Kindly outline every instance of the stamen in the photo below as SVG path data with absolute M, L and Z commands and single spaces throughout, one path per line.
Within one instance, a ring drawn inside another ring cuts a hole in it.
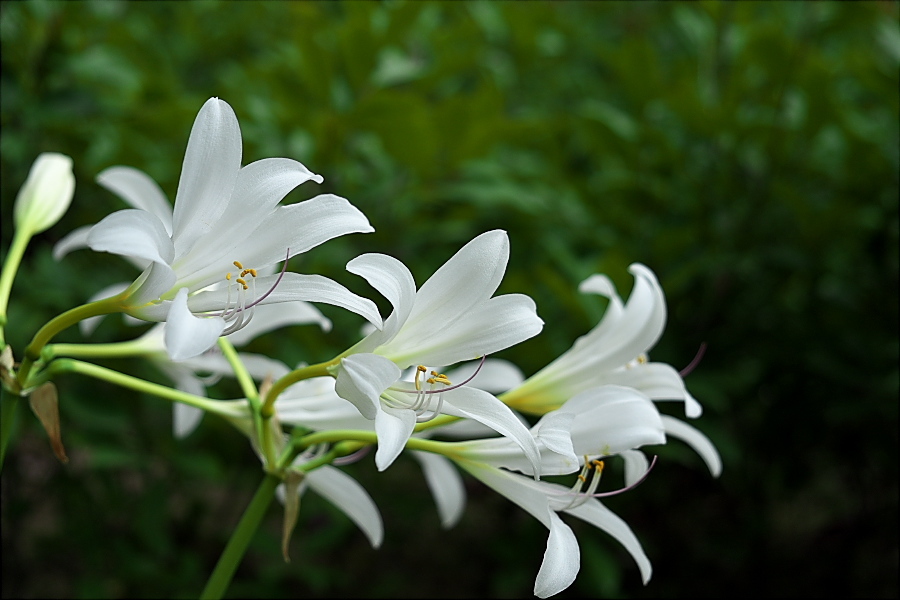
M 337 458 L 332 461 L 332 464 L 340 466 L 353 463 L 359 460 L 369 453 L 372 447 L 373 446 L 368 445 L 349 455 Z
M 576 482 L 570 490 L 563 492 L 550 492 L 551 494 L 563 496 L 570 495 L 574 496 L 568 504 L 557 510 L 567 510 L 581 505 L 591 498 L 602 498 L 617 495 L 633 489 L 645 480 L 655 465 L 658 457 L 654 456 L 646 471 L 637 481 L 623 488 L 607 492 L 596 493 L 604 466 L 604 461 L 611 457 L 607 456 L 589 461 L 585 458 L 585 464 L 578 476 Z M 581 491 L 581 487 L 586 482 L 588 474 L 593 469 L 594 473 L 590 483 L 585 491 Z
M 226 274 L 226 280 L 230 281 L 232 277 L 232 275 L 230 272 Z
M 704 355 L 707 346 L 706 342 L 702 342 L 693 360 L 683 369 L 679 372 L 680 376 L 684 377 L 695 369 Z
M 239 261 L 235 260 L 237 261 L 233 261 L 234 266 L 239 269 L 243 269 L 244 268 L 242 264 Z

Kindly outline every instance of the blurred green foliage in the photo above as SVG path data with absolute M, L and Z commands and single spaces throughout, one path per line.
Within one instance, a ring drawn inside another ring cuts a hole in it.
M 599 320 L 604 303 L 574 293 L 579 281 L 603 271 L 627 294 L 631 261 L 650 265 L 667 291 L 670 322 L 652 358 L 683 367 L 705 341 L 709 350 L 686 383 L 707 410 L 696 424 L 716 442 L 726 463 L 722 479 L 712 480 L 696 456 L 676 442 L 659 450 L 661 462 L 641 488 L 606 503 L 630 523 L 654 564 L 654 578 L 645 588 L 626 552 L 599 531 L 573 521 L 582 549 L 582 573 L 563 597 L 851 596 L 897 598 L 898 190 L 898 72 L 900 44 L 897 3 L 341 2 L 34 2 L 0 5 L 3 249 L 10 242 L 12 201 L 36 155 L 57 150 L 75 158 L 76 198 L 64 220 L 34 241 L 13 290 L 8 338 L 18 352 L 42 323 L 109 284 L 134 278 L 133 270 L 115 257 L 79 251 L 56 264 L 49 250 L 67 232 L 125 206 L 93 181 L 99 170 L 118 163 L 142 168 L 173 198 L 190 124 L 205 99 L 215 95 L 231 103 L 242 125 L 245 163 L 272 155 L 296 158 L 326 179 L 291 192 L 288 203 L 327 191 L 347 197 L 367 215 L 377 232 L 332 241 L 291 262 L 295 270 L 324 273 L 363 295 L 374 293 L 342 266 L 361 252 L 385 252 L 406 261 L 420 283 L 464 242 L 493 227 L 509 231 L 513 250 L 502 291 L 534 296 L 547 327 L 540 336 L 502 354 L 531 374 Z M 169 406 L 104 384 L 69 376 L 58 381 L 69 466 L 57 465 L 34 418 L 23 408 L 2 476 L 3 597 L 196 597 L 260 478 L 258 462 L 241 436 L 211 417 L 186 441 L 171 439 Z M 402 459 L 382 475 L 366 460 L 347 469 L 369 489 L 385 518 L 386 543 L 375 552 L 346 517 L 313 495 L 305 495 L 288 565 L 279 557 L 280 511 L 273 506 L 228 594 L 233 597 L 529 597 L 546 541 L 543 526 L 499 496 L 470 480 L 467 514 L 454 530 L 443 532 L 417 465 Z M 327 335 L 305 326 L 259 339 L 251 348 L 292 362 L 328 359 L 355 339 L 360 320 L 325 306 L 336 327 Z M 93 336 L 98 341 L 130 338 L 136 332 L 109 318 Z M 150 367 L 109 360 L 105 364 L 164 382 Z M 223 383 L 212 394 L 232 398 L 237 390 Z M 74 329 L 59 341 L 81 340 Z

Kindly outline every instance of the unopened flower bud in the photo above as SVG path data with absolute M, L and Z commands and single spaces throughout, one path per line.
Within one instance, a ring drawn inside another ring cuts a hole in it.
M 28 230 L 32 235 L 42 232 L 58 222 L 69 206 L 73 196 L 75 181 L 72 168 L 73 162 L 71 158 L 59 153 L 41 153 L 35 161 L 24 184 L 20 190 L 15 201 L 14 216 L 16 228 Z

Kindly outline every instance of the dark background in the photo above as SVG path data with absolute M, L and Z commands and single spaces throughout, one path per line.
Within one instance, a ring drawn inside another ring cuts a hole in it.
M 640 488 L 606 502 L 631 525 L 654 564 L 654 577 L 645 588 L 628 554 L 603 533 L 571 518 L 582 549 L 581 573 L 562 597 L 897 597 L 898 187 L 898 80 L 900 33 L 897 2 L 838 3 L 398 2 L 33 2 L 3 2 L 0 8 L 3 249 L 10 241 L 12 202 L 34 158 L 44 150 L 73 156 L 77 183 L 73 205 L 59 224 L 34 239 L 13 288 L 7 337 L 18 355 L 38 326 L 111 283 L 136 276 L 124 260 L 83 250 L 54 263 L 51 245 L 75 227 L 95 222 L 125 204 L 93 182 L 98 171 L 117 163 L 144 169 L 173 199 L 188 133 L 202 102 L 215 95 L 231 103 L 242 125 L 245 163 L 272 155 L 296 158 L 326 179 L 291 192 L 290 203 L 327 191 L 347 197 L 367 215 L 377 232 L 336 239 L 290 262 L 293 269 L 324 274 L 367 296 L 374 292 L 342 267 L 361 252 L 387 252 L 405 261 L 420 283 L 466 241 L 492 227 L 508 230 L 513 251 L 501 291 L 531 294 L 546 325 L 541 335 L 501 354 L 532 374 L 598 321 L 604 302 L 574 293 L 578 283 L 593 272 L 607 273 L 627 296 L 630 262 L 644 262 L 656 272 L 668 296 L 669 325 L 651 357 L 683 368 L 706 341 L 707 355 L 685 381 L 706 410 L 695 424 L 715 442 L 725 462 L 722 478 L 712 479 L 697 456 L 676 441 L 661 449 L 654 473 Z M 262 474 L 243 436 L 211 417 L 187 440 L 172 440 L 168 404 L 74 375 L 58 379 L 68 466 L 57 464 L 34 417 L 23 407 L 2 474 L 2 593 L 4 597 L 197 597 Z M 347 469 L 371 492 L 386 522 L 385 545 L 374 551 L 350 520 L 313 494 L 305 495 L 288 565 L 280 558 L 280 509 L 273 505 L 229 591 L 231 597 L 529 597 L 548 535 L 536 520 L 469 477 L 467 514 L 453 530 L 443 531 L 418 466 L 406 457 L 379 475 L 369 458 Z M 293 363 L 328 359 L 355 340 L 360 319 L 324 306 L 336 329 L 327 334 L 305 326 L 260 338 L 250 349 Z M 91 339 L 126 340 L 137 332 L 110 317 Z M 107 359 L 103 364 L 165 383 L 147 364 Z M 234 398 L 237 389 L 224 382 L 211 395 Z M 59 341 L 81 341 L 76 329 L 60 334 Z

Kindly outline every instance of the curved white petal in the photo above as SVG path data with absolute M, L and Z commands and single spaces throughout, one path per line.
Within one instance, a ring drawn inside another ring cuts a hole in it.
M 172 302 L 169 311 L 165 329 L 165 341 L 167 351 L 171 359 L 176 361 L 194 357 L 206 351 L 215 344 L 225 327 L 225 321 L 220 317 L 195 317 L 187 307 L 187 288 L 181 288 Z
M 412 275 L 407 267 L 400 261 L 392 257 L 382 254 L 371 253 L 359 256 L 347 263 L 346 267 L 348 271 L 362 277 L 391 303 L 394 310 L 385 322 L 383 332 L 379 338 L 379 343 L 390 341 L 406 321 L 415 303 L 416 293 L 416 286 Z
M 77 228 L 66 235 L 55 244 L 52 250 L 52 255 L 55 260 L 59 261 L 70 252 L 77 249 L 89 247 L 87 241 L 89 233 L 93 226 L 88 225 Z
M 447 324 L 429 335 L 420 335 L 424 332 L 413 329 L 409 324 L 390 342 L 380 347 L 378 353 L 392 358 L 402 369 L 414 363 L 429 364 L 450 364 L 473 359 L 502 350 L 537 335 L 543 327 L 543 321 L 537 316 L 535 304 L 530 297 L 520 294 L 511 294 L 491 298 L 473 310 L 463 319 Z
M 93 226 L 86 241 L 92 250 L 112 253 L 170 265 L 175 255 L 175 248 L 161 221 L 155 216 L 145 211 L 136 209 L 126 209 L 112 213 Z
M 178 403 L 173 406 L 173 436 L 179 439 L 184 438 L 196 429 L 203 417 L 204 411 L 196 407 Z
M 213 229 L 219 218 L 225 210 L 240 169 L 241 155 L 241 136 L 238 121 L 232 109 L 227 103 L 216 98 L 211 98 L 204 103 L 194 122 L 185 154 L 173 211 L 173 239 L 177 240 L 179 255 L 187 254 L 201 236 Z
M 702 413 L 702 406 L 688 392 L 681 376 L 671 365 L 664 363 L 653 362 L 638 364 L 610 372 L 602 378 L 604 383 L 619 385 L 636 389 L 653 400 L 677 400 L 684 401 L 686 415 L 691 418 L 699 417 Z
M 697 429 L 678 419 L 664 414 L 662 420 L 667 434 L 682 440 L 692 447 L 702 458 L 714 477 L 718 477 L 721 473 L 723 467 L 720 455 L 709 438 Z
M 461 476 L 450 460 L 442 456 L 428 452 L 412 451 L 413 455 L 421 464 L 425 478 L 436 504 L 443 529 L 448 529 L 454 526 L 462 516 L 465 507 L 466 493 Z
M 335 392 L 341 397 L 353 403 L 362 415 L 368 419 L 375 419 L 381 404 L 380 395 L 391 385 L 399 379 L 401 373 L 399 368 L 392 362 L 382 357 L 372 354 L 357 354 L 341 359 L 341 365 L 335 383 Z
M 137 290 L 125 300 L 130 309 L 140 309 L 145 305 L 160 298 L 172 289 L 177 277 L 174 271 L 166 264 L 153 261 L 143 272 L 137 281 L 140 282 Z M 141 310 L 132 310 L 136 316 Z M 148 320 L 157 320 L 151 316 Z M 167 314 L 167 308 L 162 312 Z
M 379 548 L 383 540 L 383 523 L 377 507 L 371 497 L 355 479 L 335 467 L 325 465 L 307 473 L 306 478 L 310 488 L 340 509 L 360 528 L 367 537 L 374 548 Z
M 226 229 L 236 233 L 242 230 L 246 231 L 246 223 L 256 223 L 272 212 L 282 199 L 294 189 L 309 180 L 322 184 L 323 178 L 312 172 L 299 162 L 288 158 L 267 158 L 250 163 L 239 170 L 232 194 L 232 200 L 226 208 L 220 220 Z
M 625 482 L 626 486 L 631 486 L 638 482 L 645 475 L 649 468 L 649 462 L 644 453 L 638 450 L 629 450 L 619 453 L 624 461 L 624 467 Z
M 474 388 L 469 388 L 464 386 L 444 393 L 444 407 L 442 411 L 447 414 L 473 419 L 490 427 L 504 436 L 514 441 L 522 450 L 530 463 L 533 474 L 537 477 L 541 472 L 541 462 L 540 451 L 536 442 L 529 431 L 522 423 L 512 410 L 491 394 Z
M 391 465 L 404 448 L 411 435 L 416 424 L 416 415 L 414 411 L 407 408 L 398 409 L 381 406 L 375 417 L 375 428 L 378 440 L 375 461 L 378 470 L 382 471 Z
M 124 166 L 114 166 L 101 171 L 96 178 L 97 183 L 118 195 L 134 208 L 144 210 L 155 215 L 162 223 L 171 238 L 172 232 L 172 225 L 173 209 L 164 193 L 153 179 L 143 172 L 135 168 Z
M 627 549 L 637 564 L 641 573 L 644 585 L 650 580 L 652 573 L 652 566 L 640 543 L 628 525 L 618 516 L 595 499 L 591 499 L 581 505 L 564 511 L 585 521 L 606 532 L 614 538 Z
M 471 308 L 491 297 L 498 287 L 505 272 L 509 254 L 509 240 L 505 231 L 493 230 L 482 234 L 470 241 L 445 263 L 422 285 L 417 294 L 415 306 L 408 319 L 407 325 L 410 329 L 417 330 L 424 338 L 439 331 L 444 327 L 463 317 L 467 318 Z
M 665 434 L 662 420 L 653 402 L 633 389 L 610 385 L 585 391 L 566 402 L 558 411 L 576 414 L 570 430 L 575 455 L 609 455 L 647 445 L 665 443 Z
M 570 586 L 574 581 L 580 568 L 580 550 L 576 536 L 569 526 L 564 523 L 555 513 L 550 513 L 550 532 L 543 560 L 535 582 L 534 595 L 540 598 L 546 598 L 561 592 Z

